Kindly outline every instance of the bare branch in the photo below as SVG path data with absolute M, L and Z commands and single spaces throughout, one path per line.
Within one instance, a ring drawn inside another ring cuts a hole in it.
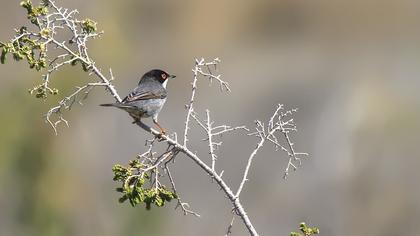
M 213 66 L 215 70 L 220 62 L 220 59 L 216 58 L 210 62 L 206 62 L 204 58 L 200 59 L 195 59 L 195 67 L 192 71 L 193 73 L 192 90 L 190 101 L 186 107 L 188 110 L 186 117 L 184 132 L 184 138 L 183 145 L 186 146 L 188 141 L 188 130 L 190 129 L 189 125 L 190 123 L 190 119 L 194 114 L 194 104 L 195 96 L 197 88 L 197 84 L 199 76 L 202 76 L 209 79 L 210 83 L 215 79 L 220 85 L 221 91 L 225 90 L 230 92 L 230 89 L 228 83 L 220 79 L 221 75 L 214 75 L 211 68 Z M 204 71 L 203 68 L 207 68 L 207 71 Z
M 196 60 L 196 63 L 194 71 L 193 69 L 194 76 L 192 84 L 192 90 L 191 97 L 189 103 L 189 105 L 185 106 L 189 109 L 188 110 L 185 123 L 184 135 L 184 139 L 183 144 L 186 148 L 188 140 L 188 132 L 189 128 L 190 118 L 193 112 L 193 107 L 195 96 L 195 95 L 197 88 L 198 70 L 199 65 Z
M 240 201 L 240 196 L 248 179 L 249 172 L 255 157 L 266 141 L 273 143 L 277 149 L 283 150 L 289 157 L 289 161 L 285 171 L 286 177 L 290 168 L 297 169 L 301 162 L 299 156 L 308 155 L 305 153 L 299 153 L 295 152 L 294 145 L 290 138 L 289 133 L 296 130 L 296 126 L 293 119 L 284 120 L 285 117 L 291 116 L 297 109 L 288 110 L 284 110 L 284 106 L 279 104 L 266 125 L 257 119 L 256 123 L 255 131 L 247 135 L 259 137 L 259 141 L 249 157 L 238 190 L 234 194 L 222 177 L 223 170 L 219 175 L 215 170 L 215 166 L 217 159 L 215 152 L 215 147 L 221 146 L 221 143 L 214 142 L 214 136 L 218 136 L 222 134 L 240 129 L 250 131 L 245 126 L 231 127 L 226 125 L 222 125 L 214 127 L 210 117 L 210 112 L 206 109 L 206 122 L 201 121 L 192 108 L 187 114 L 187 119 L 191 118 L 196 121 L 199 126 L 205 131 L 206 137 L 209 147 L 209 152 L 211 159 L 211 165 L 209 166 L 184 145 L 179 144 L 167 136 L 160 137 L 165 140 L 168 144 L 172 146 L 189 157 L 205 171 L 220 187 L 231 202 L 237 215 L 241 218 L 251 235 L 258 235 Z M 140 122 L 138 125 L 157 137 L 161 134 L 157 131 Z M 281 133 L 287 146 L 280 145 L 277 133 Z M 186 130 L 188 131 L 190 122 L 186 122 Z M 197 64 L 204 64 L 204 61 L 197 61 Z M 193 86 L 193 94 L 197 86 Z M 196 77 L 194 77 L 194 81 L 197 82 Z M 296 160 L 299 165 L 294 164 Z M 228 232 L 232 229 L 230 225 Z M 184 141 L 187 140 L 184 135 Z
M 267 140 L 274 144 L 277 152 L 278 147 L 283 151 L 286 152 L 289 157 L 288 163 L 285 171 L 284 178 L 288 177 L 290 166 L 295 170 L 301 165 L 301 159 L 297 156 L 307 156 L 307 153 L 295 153 L 294 145 L 289 135 L 290 131 L 297 131 L 293 119 L 290 119 L 286 121 L 282 119 L 292 114 L 298 110 L 294 109 L 285 111 L 283 104 L 278 104 L 278 105 L 274 113 L 269 120 L 267 127 L 265 127 L 263 123 L 257 120 L 256 123 L 256 132 L 250 133 L 249 135 L 261 138 L 256 147 L 251 154 L 248 159 L 247 165 L 246 165 L 242 179 L 235 197 L 238 197 L 243 189 L 245 183 L 248 179 L 247 178 L 252 162 L 258 151 L 262 148 L 264 144 Z M 275 136 L 276 132 L 279 132 L 283 134 L 287 147 L 285 147 L 278 142 L 278 138 Z M 295 165 L 294 162 L 298 162 L 298 165 Z
M 239 196 L 243 188 L 245 183 L 248 179 L 247 178 L 252 162 L 257 153 L 262 147 L 265 141 L 265 137 L 261 137 L 261 139 L 259 143 L 258 143 L 256 147 L 253 151 L 248 159 L 248 160 L 243 176 L 242 180 L 238 189 L 235 195 L 235 197 L 239 198 Z
M 235 218 L 235 214 L 234 216 L 233 214 L 232 219 L 227 229 L 227 231 L 225 235 L 226 236 L 230 235 L 232 232 L 231 232 Z
M 141 122 L 136 123 L 140 127 L 154 135 L 156 137 L 160 137 L 166 141 L 170 145 L 171 145 L 180 152 L 184 153 L 188 157 L 193 161 L 202 169 L 212 178 L 213 178 L 219 187 L 220 187 L 231 202 L 233 206 L 242 220 L 244 224 L 250 233 L 250 234 L 254 236 L 258 235 L 258 234 L 242 205 L 239 199 L 235 195 L 227 184 L 222 178 L 221 176 L 211 169 L 211 167 L 206 164 L 194 153 L 186 147 L 176 142 L 172 139 L 166 135 L 162 135 L 157 131 L 153 129 Z
M 169 179 L 172 186 L 172 188 L 175 193 L 177 197 L 176 197 L 178 202 L 176 208 L 180 206 L 185 215 L 191 214 L 197 217 L 199 217 L 201 216 L 197 213 L 191 210 L 189 210 L 189 204 L 181 201 L 181 199 L 177 190 L 176 189 L 175 182 L 172 176 L 168 166 L 169 165 L 165 164 L 165 168 L 168 174 Z
M 108 86 L 104 83 L 98 82 L 100 83 L 89 83 L 85 85 L 80 87 L 76 87 L 76 90 L 71 94 L 60 101 L 58 106 L 51 108 L 44 116 L 47 122 L 50 124 L 54 131 L 57 136 L 57 127 L 61 122 L 65 122 L 68 127 L 68 121 L 63 118 L 62 115 L 63 110 L 70 110 L 76 101 L 77 101 L 80 105 L 82 100 L 86 99 L 88 95 L 93 87 L 104 86 Z M 52 120 L 52 116 L 54 115 L 58 116 L 58 120 L 54 122 Z
M 206 110 L 207 120 L 207 135 L 209 146 L 209 153 L 211 157 L 211 167 L 214 173 L 215 169 L 215 165 L 217 158 L 214 148 L 215 144 L 213 141 L 212 126 L 213 122 L 210 121 L 210 114 L 209 110 Z

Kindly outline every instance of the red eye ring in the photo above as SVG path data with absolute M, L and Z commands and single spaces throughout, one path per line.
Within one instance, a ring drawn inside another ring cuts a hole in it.
M 166 79 L 167 77 L 168 76 L 164 73 L 162 73 L 161 76 L 163 79 Z

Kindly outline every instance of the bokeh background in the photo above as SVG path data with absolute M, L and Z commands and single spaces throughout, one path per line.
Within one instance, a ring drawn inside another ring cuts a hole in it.
M 297 149 L 310 153 L 302 168 L 291 174 L 287 181 L 282 180 L 287 157 L 283 154 L 274 152 L 268 145 L 256 158 L 243 197 L 245 207 L 261 235 L 288 235 L 302 221 L 319 227 L 322 235 L 369 235 L 374 236 L 419 235 L 420 209 L 420 153 L 419 149 L 420 131 L 420 1 L 406 0 L 361 0 L 343 1 L 311 0 L 210 1 L 130 0 L 123 1 L 93 0 L 58 1 L 65 7 L 80 9 L 81 17 L 93 18 L 105 32 L 103 38 L 90 43 L 91 55 L 105 72 L 111 66 L 117 79 L 115 83 L 121 95 L 126 94 L 144 72 L 152 68 L 162 68 L 178 76 L 169 86 L 169 100 L 160 115 L 161 124 L 169 131 L 181 133 L 185 114 L 184 106 L 190 94 L 191 71 L 195 57 L 221 58 L 220 72 L 231 85 L 231 95 L 221 95 L 216 86 L 209 87 L 206 81 L 200 81 L 198 104 L 200 113 L 209 107 L 217 123 L 253 125 L 253 119 L 267 120 L 278 102 L 301 110 L 294 116 L 300 131 L 295 137 Z M 122 112 L 97 106 L 113 99 L 98 88 L 82 106 L 77 106 L 65 116 L 70 122 L 70 128 L 61 127 L 57 137 L 41 116 L 59 98 L 53 98 L 43 102 L 32 97 L 25 91 L 40 82 L 40 75 L 28 69 L 25 62 L 17 63 L 10 61 L 0 67 L 0 131 L 0 235 L 224 235 L 231 218 L 230 207 L 223 195 L 204 173 L 187 158 L 179 156 L 173 171 L 181 195 L 202 218 L 184 217 L 179 210 L 172 210 L 176 203 L 151 211 L 118 203 L 111 170 L 113 164 L 126 162 L 145 150 L 144 141 L 150 136 L 131 124 L 129 116 Z M 248 156 L 257 140 L 239 134 L 225 137 L 218 167 L 232 186 L 237 186 Z M 12 29 L 27 23 L 23 11 L 16 0 L 1 2 L 0 40 L 5 41 L 13 36 Z M 65 93 L 89 78 L 73 67 L 55 74 L 54 85 Z M 190 145 L 198 152 L 206 153 L 206 147 L 197 132 Z M 245 228 L 236 220 L 232 235 L 247 235 Z

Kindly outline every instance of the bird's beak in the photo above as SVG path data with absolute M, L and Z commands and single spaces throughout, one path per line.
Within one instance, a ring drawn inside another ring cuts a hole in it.
M 170 76 L 168 77 L 173 79 L 177 76 L 173 75 L 169 75 Z

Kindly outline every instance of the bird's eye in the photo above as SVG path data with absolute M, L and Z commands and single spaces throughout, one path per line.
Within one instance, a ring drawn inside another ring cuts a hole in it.
M 168 76 L 164 73 L 161 74 L 162 79 L 166 79 L 167 77 Z

